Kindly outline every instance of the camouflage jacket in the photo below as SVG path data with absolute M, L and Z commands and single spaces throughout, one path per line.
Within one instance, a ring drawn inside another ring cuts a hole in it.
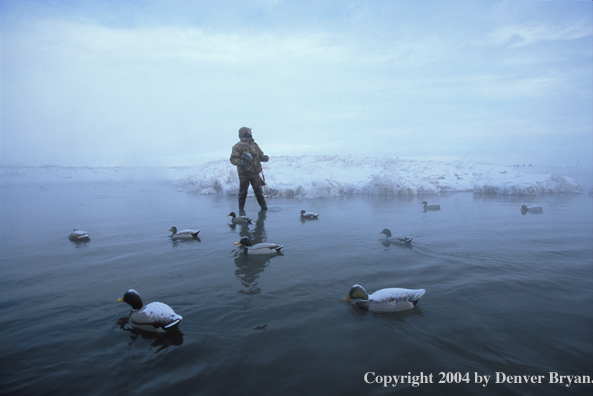
M 233 146 L 230 161 L 233 165 L 237 166 L 237 168 L 239 175 L 249 173 L 253 173 L 257 174 L 262 172 L 261 162 L 266 162 L 270 159 L 263 152 L 253 138 L 242 137 L 239 142 Z M 254 159 L 251 163 L 243 157 L 246 152 Z

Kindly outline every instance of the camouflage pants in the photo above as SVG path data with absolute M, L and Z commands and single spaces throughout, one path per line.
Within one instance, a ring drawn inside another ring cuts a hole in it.
M 263 193 L 262 184 L 262 180 L 258 174 L 250 173 L 239 175 L 240 184 L 238 198 L 239 196 L 239 209 L 243 210 L 248 192 L 249 185 L 251 185 L 257 200 L 261 208 L 265 210 L 267 209 L 267 207 Z

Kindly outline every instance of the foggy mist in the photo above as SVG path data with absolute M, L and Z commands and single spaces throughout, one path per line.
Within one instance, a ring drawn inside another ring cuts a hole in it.
M 249 2 L 145 2 L 139 3 L 71 1 L 64 4 L 39 1 L 5 1 L 1 3 L 1 165 L 122 166 L 197 166 L 205 161 L 227 159 L 241 125 L 253 128 L 254 138 L 271 158 L 284 155 L 336 155 L 410 157 L 454 156 L 503 164 L 530 163 L 544 165 L 591 167 L 593 146 L 593 45 L 593 6 L 590 1 L 522 2 L 371 2 L 263 1 Z

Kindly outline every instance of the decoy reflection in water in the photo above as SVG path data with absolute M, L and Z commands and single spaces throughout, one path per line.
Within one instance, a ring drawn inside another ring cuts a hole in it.
M 151 347 L 157 347 L 157 353 L 171 346 L 179 346 L 183 344 L 183 333 L 177 328 L 171 331 L 164 333 L 159 333 L 142 331 L 132 327 L 128 326 L 128 317 L 126 316 L 118 319 L 117 324 L 121 330 L 130 332 L 130 345 L 139 339 L 152 341 L 150 344 Z

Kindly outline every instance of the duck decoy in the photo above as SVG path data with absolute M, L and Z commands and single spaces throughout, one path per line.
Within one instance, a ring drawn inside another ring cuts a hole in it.
M 176 314 L 170 306 L 160 302 L 154 302 L 144 305 L 138 293 L 133 289 L 129 289 L 122 298 L 117 299 L 118 303 L 128 303 L 132 308 L 128 318 L 128 323 L 134 328 L 151 332 L 163 333 L 172 331 L 176 329 L 183 317 Z
M 411 244 L 413 238 L 407 237 L 408 236 L 396 237 L 392 236 L 390 229 L 386 228 L 379 232 L 379 234 L 383 234 L 386 235 L 386 240 L 390 242 L 400 243 Z
M 543 207 L 535 206 L 528 207 L 527 205 L 522 205 L 521 208 L 521 212 L 522 214 L 526 214 L 527 212 L 536 213 L 542 213 L 543 211 Z
M 252 221 L 252 218 L 247 216 L 238 216 L 234 213 L 236 212 L 232 212 L 228 214 L 227 217 L 230 216 L 232 217 L 231 221 L 235 224 L 252 224 L 251 219 Z
M 243 246 L 242 252 L 246 255 L 265 254 L 272 254 L 279 253 L 283 246 L 278 244 L 270 243 L 260 243 L 252 245 L 251 241 L 248 237 L 244 237 L 239 241 L 234 243 L 234 245 L 239 245 Z
M 90 236 L 86 231 L 82 231 L 75 227 L 72 232 L 69 236 L 69 239 L 74 242 L 81 241 L 90 241 Z
M 173 234 L 169 236 L 173 239 L 194 239 L 198 238 L 198 233 L 199 235 L 200 230 L 186 229 L 179 231 L 177 230 L 176 226 L 172 226 L 170 230 L 169 231 Z
M 301 210 L 300 215 L 301 219 L 318 219 L 319 214 L 314 213 L 305 211 L 306 210 Z
M 420 203 L 424 205 L 424 209 L 425 211 L 430 210 L 440 210 L 440 205 L 436 204 L 428 204 L 427 201 L 423 201 Z
M 355 300 L 355 304 L 361 309 L 372 312 L 394 312 L 406 310 L 414 308 L 418 301 L 425 293 L 425 289 L 415 289 L 417 290 L 398 288 L 389 288 L 378 290 L 369 296 L 365 289 L 361 285 L 355 284 L 350 290 L 348 295 L 343 301 Z

